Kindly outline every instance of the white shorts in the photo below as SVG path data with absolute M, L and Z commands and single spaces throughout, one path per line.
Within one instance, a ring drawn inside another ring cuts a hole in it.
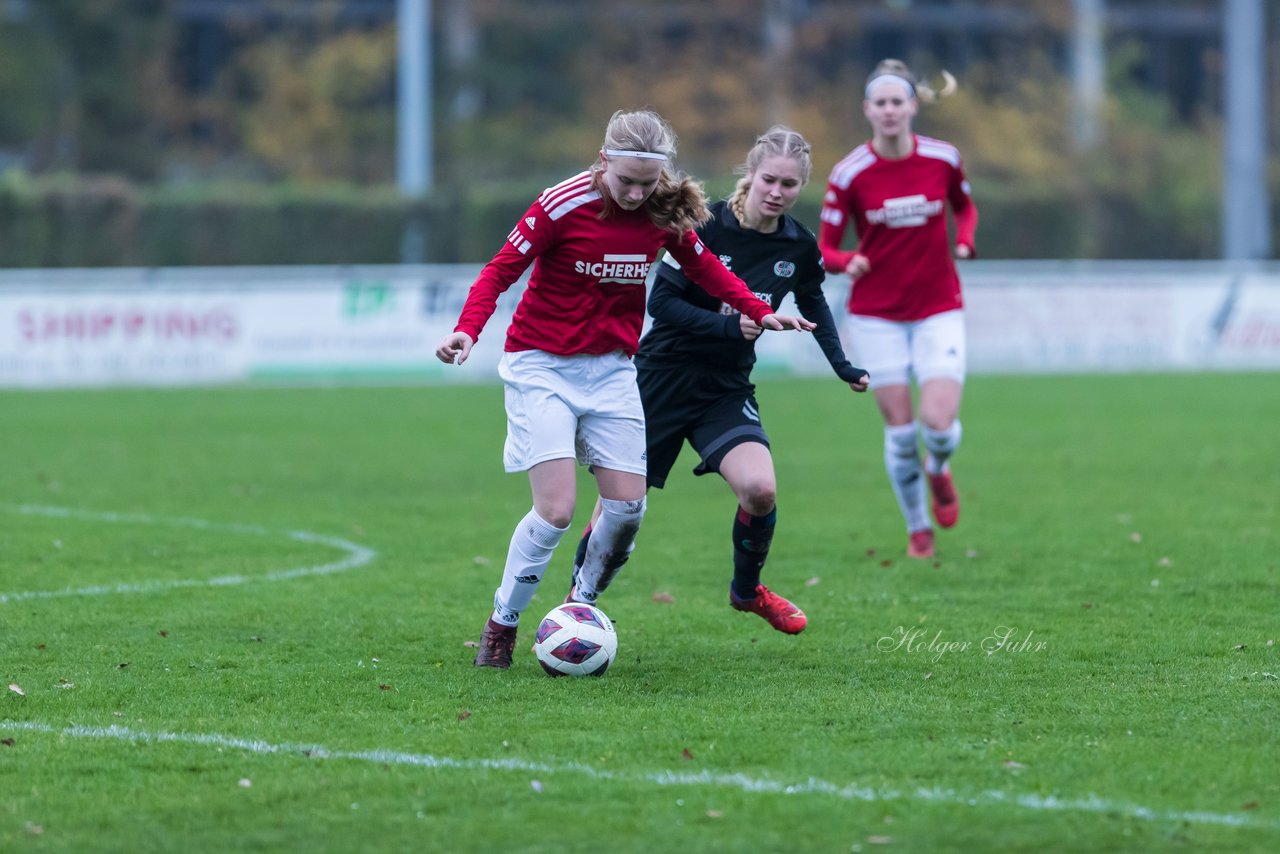
M 964 383 L 966 366 L 963 310 L 958 309 L 934 315 L 919 321 L 901 322 L 863 315 L 848 315 L 845 326 L 846 342 L 854 354 L 853 363 L 870 372 L 870 388 L 909 384 L 912 377 L 919 383 L 934 379 L 945 378 Z
M 575 457 L 580 464 L 646 475 L 646 438 L 643 411 L 636 381 L 636 367 L 625 354 L 560 356 L 537 350 L 504 353 L 499 364 L 499 375 L 504 383 L 508 430 L 504 450 L 504 466 L 507 472 L 524 471 L 543 461 Z

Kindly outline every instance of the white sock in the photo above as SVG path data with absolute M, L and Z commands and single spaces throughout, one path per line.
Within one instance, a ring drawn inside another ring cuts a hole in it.
M 926 472 L 931 475 L 936 475 L 949 469 L 948 460 L 955 452 L 960 442 L 962 435 L 961 422 L 957 419 L 944 430 L 936 431 L 920 425 L 925 447 L 929 452 L 925 462 Z
M 527 608 L 549 563 L 555 549 L 568 527 L 562 529 L 552 526 L 531 509 L 517 526 L 512 536 L 501 583 L 495 592 L 492 620 L 510 626 L 518 625 L 521 612 Z
M 633 501 L 601 499 L 602 514 L 593 527 L 583 564 L 577 575 L 576 592 L 578 600 L 593 604 L 600 593 L 606 589 L 630 555 L 646 508 L 646 498 Z
M 931 528 L 928 515 L 925 487 L 921 463 L 916 424 L 886 426 L 884 452 L 885 466 L 895 495 L 909 532 Z

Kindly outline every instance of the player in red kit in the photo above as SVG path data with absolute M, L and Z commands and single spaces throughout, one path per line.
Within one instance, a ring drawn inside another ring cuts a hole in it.
M 822 210 L 819 242 L 827 271 L 848 273 L 852 280 L 846 330 L 857 360 L 870 372 L 872 388 L 885 423 L 885 465 L 909 533 L 908 557 L 933 557 L 934 537 L 927 504 L 940 528 L 957 524 L 960 506 L 949 463 L 961 440 L 961 425 L 958 416 L 965 375 L 965 347 L 961 287 L 948 234 L 947 207 L 951 209 L 955 226 L 954 257 L 973 258 L 977 213 L 957 149 L 949 143 L 914 134 L 911 125 L 921 99 L 931 100 L 935 93 L 920 84 L 903 62 L 885 59 L 868 77 L 862 109 L 873 130 L 872 139 L 854 149 L 832 169 Z M 849 224 L 857 235 L 856 249 L 840 248 Z M 913 376 L 919 390 L 917 426 L 910 384 Z M 926 453 L 922 462 L 920 452 L 921 433 Z
M 660 249 L 665 249 L 695 281 L 766 329 L 813 330 L 812 322 L 773 313 L 772 305 L 759 299 L 704 246 L 694 230 L 709 216 L 701 186 L 672 170 L 676 137 L 664 119 L 652 111 L 619 112 L 610 119 L 598 158 L 588 170 L 543 191 L 507 237 L 505 244 L 474 281 L 455 328 L 437 347 L 436 356 L 446 363 L 463 364 L 496 306 L 497 298 L 533 264 L 528 284 L 509 326 L 499 372 L 504 383 L 508 428 L 503 461 L 507 472 L 528 471 L 534 506 L 516 526 L 491 615 L 484 628 L 475 665 L 509 668 L 521 612 L 529 605 L 556 548 L 572 520 L 576 498 L 576 462 L 592 467 L 603 509 L 577 583 L 593 595 L 608 585 L 629 554 L 645 511 L 645 424 L 631 357 L 636 353 L 645 313 L 645 278 Z

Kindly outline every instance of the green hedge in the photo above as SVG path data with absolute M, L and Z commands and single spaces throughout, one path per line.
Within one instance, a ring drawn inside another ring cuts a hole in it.
M 424 201 L 405 200 L 390 188 L 206 185 L 177 188 L 140 188 L 115 179 L 52 179 L 36 181 L 11 174 L 0 177 L 0 266 L 9 268 L 397 263 L 405 259 L 406 235 L 420 235 L 424 260 L 441 263 L 483 262 L 489 258 L 544 185 L 479 187 L 461 193 L 445 190 Z M 1098 192 L 1092 199 L 1062 188 L 979 184 L 976 194 L 980 210 L 978 245 L 982 258 L 1214 258 L 1220 252 L 1216 210 L 1191 212 Z M 809 186 L 796 206 L 795 215 L 816 230 L 822 187 Z M 712 198 L 719 198 L 733 186 L 729 183 L 707 187 Z

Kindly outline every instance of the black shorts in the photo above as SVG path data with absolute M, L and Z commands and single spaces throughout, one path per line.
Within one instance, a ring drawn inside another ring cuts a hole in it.
M 646 419 L 647 485 L 662 489 L 686 439 L 702 459 L 693 471 L 696 476 L 719 471 L 719 464 L 730 449 L 747 442 L 757 442 L 769 447 L 768 437 L 763 428 L 754 394 L 754 386 L 742 374 L 693 368 L 686 370 L 639 370 L 637 379 Z

